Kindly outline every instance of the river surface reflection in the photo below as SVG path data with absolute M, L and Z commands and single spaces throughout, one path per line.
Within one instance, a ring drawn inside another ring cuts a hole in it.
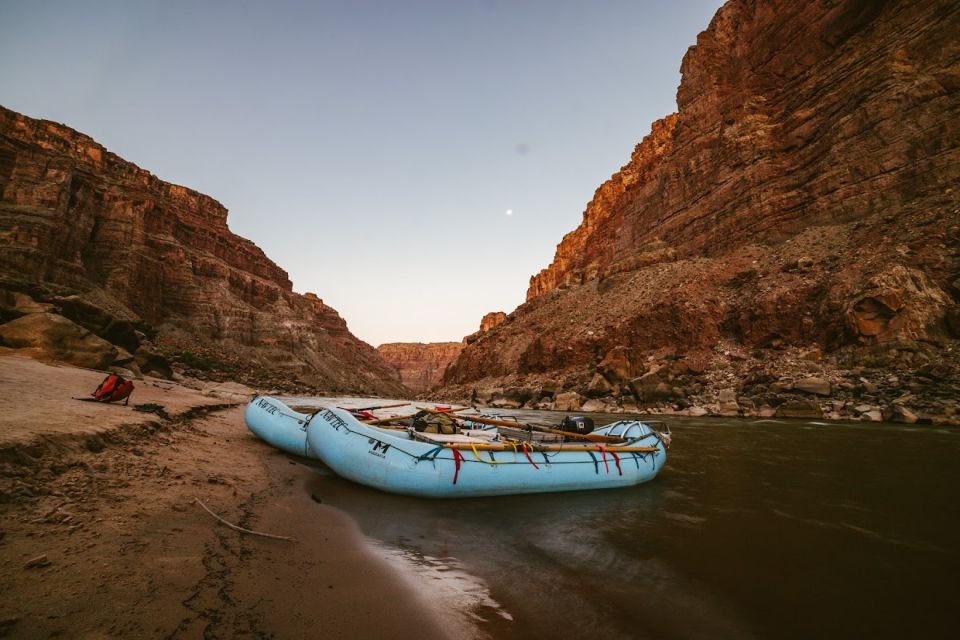
M 666 468 L 653 482 L 623 490 L 435 501 L 384 494 L 340 479 L 321 468 L 309 488 L 326 502 L 351 514 L 368 537 L 408 558 L 424 558 L 433 571 L 467 571 L 483 585 L 472 611 L 482 631 L 495 637 L 708 638 L 852 638 L 956 637 L 960 618 L 955 601 L 960 567 L 960 431 L 881 424 L 829 424 L 776 420 L 672 418 L 674 437 Z M 547 412 L 503 411 L 539 421 L 556 421 L 562 415 Z M 596 416 L 598 426 L 624 416 Z M 436 597 L 456 597 L 438 587 Z

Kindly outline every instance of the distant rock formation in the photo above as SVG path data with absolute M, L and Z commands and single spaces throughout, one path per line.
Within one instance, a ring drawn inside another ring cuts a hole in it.
M 922 411 L 939 411 L 946 420 L 955 413 L 946 389 L 956 381 L 957 341 L 960 331 L 960 57 L 960 5 L 950 0 L 887 1 L 845 0 L 729 0 L 683 58 L 677 113 L 655 122 L 626 165 L 598 189 L 578 228 L 564 237 L 551 264 L 530 280 L 526 303 L 510 314 L 510 321 L 473 337 L 444 378 L 448 397 L 488 395 L 545 407 L 565 392 L 597 400 L 593 406 L 679 411 L 709 405 L 703 412 L 770 412 L 804 391 L 792 384 L 812 374 L 833 380 L 831 399 L 819 401 L 824 415 L 839 416 L 897 414 L 888 408 L 896 397 Z M 946 386 L 929 385 L 918 371 L 938 360 L 945 362 L 936 374 Z
M 89 137 L 57 123 L 34 119 L 0 108 L 0 287 L 42 299 L 71 293 L 123 320 L 142 320 L 160 331 L 155 340 L 171 353 L 186 352 L 206 358 L 233 360 L 241 371 L 274 371 L 280 380 L 297 380 L 330 391 L 400 395 L 406 392 L 393 371 L 372 347 L 353 337 L 340 315 L 313 294 L 295 294 L 287 274 L 252 243 L 230 232 L 225 207 L 208 196 L 165 182 L 110 152 Z
M 380 345 L 377 349 L 385 361 L 396 370 L 402 383 L 414 392 L 421 393 L 434 387 L 441 381 L 446 368 L 459 354 L 463 345 L 459 342 L 443 342 L 441 343 L 389 343 Z
M 490 312 L 483 316 L 480 325 L 480 332 L 484 333 L 489 331 L 503 323 L 506 319 L 507 316 L 505 312 L 499 311 L 497 312 Z

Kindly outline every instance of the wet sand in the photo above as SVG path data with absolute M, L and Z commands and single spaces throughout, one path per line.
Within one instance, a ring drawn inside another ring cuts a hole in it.
M 452 635 L 404 576 L 382 559 L 344 512 L 311 499 L 308 486 L 314 472 L 254 438 L 242 424 L 242 407 L 163 381 L 139 381 L 129 407 L 80 402 L 69 398 L 89 394 L 104 374 L 44 363 L 0 353 L 0 395 L 8 406 L 0 417 L 0 637 L 148 637 L 181 638 L 216 637 L 434 638 Z M 197 498 L 225 519 L 244 528 L 297 538 L 292 543 L 240 533 L 220 524 L 194 502 Z M 134 411 L 133 405 L 149 402 L 163 405 L 170 419 Z

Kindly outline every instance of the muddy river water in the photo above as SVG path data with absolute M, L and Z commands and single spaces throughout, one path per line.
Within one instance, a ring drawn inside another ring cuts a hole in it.
M 424 597 L 460 610 L 482 635 L 498 637 L 697 638 L 875 638 L 957 637 L 960 623 L 960 430 L 880 424 L 830 424 L 777 420 L 671 418 L 674 438 L 665 470 L 651 483 L 623 490 L 436 501 L 388 495 L 342 480 L 320 466 L 308 490 L 349 514 L 386 557 L 418 570 Z M 504 412 L 540 421 L 555 421 L 560 413 Z M 598 425 L 624 417 L 596 416 Z

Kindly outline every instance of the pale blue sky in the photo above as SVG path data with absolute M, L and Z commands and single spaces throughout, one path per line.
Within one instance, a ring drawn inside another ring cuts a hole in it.
M 356 336 L 369 342 L 457 340 L 476 330 L 484 312 L 511 311 L 523 301 L 529 277 L 548 264 L 561 237 L 576 227 L 595 189 L 624 163 L 654 120 L 674 111 L 681 57 L 721 4 L 720 0 L 651 1 L 519 1 L 136 2 L 0 0 L 0 104 L 31 116 L 59 121 L 90 135 L 112 151 L 165 179 L 211 195 L 229 208 L 229 228 L 256 243 L 289 274 L 297 292 L 313 291 L 341 313 Z

